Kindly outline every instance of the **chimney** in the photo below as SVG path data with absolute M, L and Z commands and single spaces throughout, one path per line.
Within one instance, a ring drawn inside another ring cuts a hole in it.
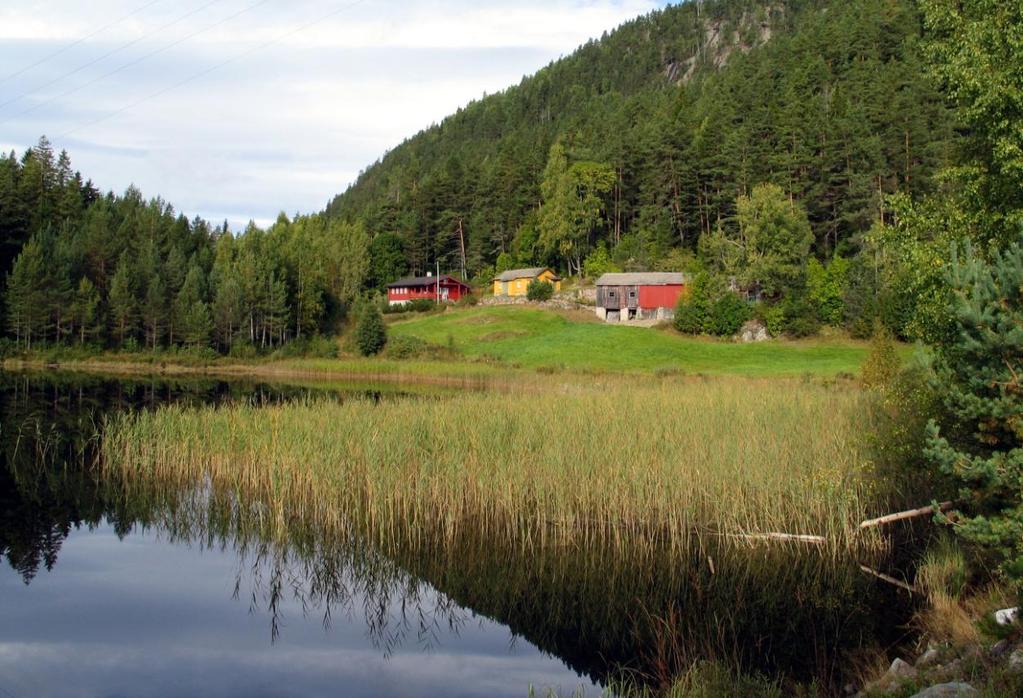
M 433 272 L 428 270 L 426 275 L 429 279 L 430 278 L 433 276 Z

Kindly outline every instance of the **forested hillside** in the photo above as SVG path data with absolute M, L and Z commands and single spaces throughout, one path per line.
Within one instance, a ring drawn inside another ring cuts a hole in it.
M 293 221 L 282 215 L 266 232 L 251 224 L 242 234 L 232 235 L 225 224 L 215 227 L 200 218 L 189 220 L 160 198 L 146 200 L 138 190 L 130 187 L 123 195 L 100 195 L 93 185 L 71 171 L 70 157 L 63 151 L 57 157 L 45 138 L 18 158 L 15 153 L 0 158 L 0 240 L 3 252 L 5 328 L 19 349 L 55 343 L 133 349 L 172 347 L 251 351 L 274 348 L 336 329 L 336 321 L 364 287 L 369 269 L 369 238 L 361 225 L 326 220 L 320 216 L 299 217 Z
M 884 215 L 884 196 L 900 191 L 916 196 L 933 189 L 935 171 L 948 164 L 954 124 L 935 85 L 927 78 L 920 45 L 922 23 L 913 0 L 790 0 L 718 0 L 677 5 L 630 22 L 501 93 L 480 100 L 393 149 L 325 209 L 329 216 L 363 221 L 372 232 L 398 234 L 413 270 L 429 269 L 437 258 L 452 271 L 464 264 L 468 275 L 488 274 L 501 252 L 511 252 L 515 263 L 551 263 L 569 271 L 603 240 L 620 267 L 639 269 L 678 265 L 677 248 L 696 250 L 700 236 L 734 223 L 737 198 L 761 183 L 773 182 L 806 208 L 814 236 L 813 248 L 821 259 L 856 251 L 859 235 Z M 595 210 L 577 216 L 575 228 L 552 232 L 542 219 L 543 186 L 555 142 L 563 146 L 564 167 L 587 164 L 578 186 L 594 194 Z
M 678 313 L 678 330 L 726 335 L 754 313 L 774 335 L 811 335 L 821 323 L 847 326 L 855 335 L 869 335 L 878 319 L 902 338 L 927 338 L 944 331 L 949 246 L 969 236 L 981 241 L 982 220 L 969 217 L 970 181 L 1001 187 L 1007 205 L 1019 197 L 994 174 L 962 169 L 979 133 L 955 127 L 973 113 L 953 108 L 922 11 L 933 27 L 946 10 L 935 0 L 707 0 L 670 7 L 632 21 L 499 94 L 483 98 L 390 151 L 320 214 L 279 219 L 265 231 L 252 224 L 241 234 L 178 213 L 163 199 L 145 200 L 137 189 L 103 195 L 73 170 L 67 153 L 56 154 L 45 139 L 20 155 L 0 156 L 0 273 L 4 274 L 3 329 L 15 347 L 73 343 L 101 348 L 212 347 L 225 352 L 266 351 L 338 331 L 349 307 L 403 274 L 435 268 L 483 281 L 509 266 L 549 264 L 568 274 L 591 276 L 610 270 L 682 270 L 694 273 L 692 304 Z

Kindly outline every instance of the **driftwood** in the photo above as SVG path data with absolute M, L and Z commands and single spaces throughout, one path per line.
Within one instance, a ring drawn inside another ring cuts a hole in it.
M 908 519 L 920 517 L 935 512 L 935 508 L 932 504 L 928 506 L 887 515 L 877 518 L 864 521 L 860 524 L 860 530 Z M 937 505 L 937 509 L 942 512 L 949 510 L 954 506 L 952 502 L 944 502 Z
M 880 572 L 861 564 L 860 569 L 866 573 L 871 575 L 886 582 L 894 585 L 911 593 L 918 593 L 916 588 L 903 581 L 886 574 Z
M 728 537 L 746 540 L 760 540 L 786 542 L 795 542 L 819 545 L 824 545 L 828 541 L 825 537 L 816 535 L 804 534 L 795 534 L 772 532 L 767 533 L 757 533 L 723 534 Z

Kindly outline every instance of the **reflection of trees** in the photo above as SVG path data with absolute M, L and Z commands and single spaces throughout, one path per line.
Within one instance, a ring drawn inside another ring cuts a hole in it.
M 105 415 L 115 410 L 150 409 L 173 401 L 197 405 L 211 402 L 244 400 L 254 404 L 270 404 L 308 395 L 308 389 L 239 382 L 228 383 L 214 380 L 114 380 L 91 376 L 65 376 L 48 374 L 45 378 L 0 372 L 0 553 L 28 584 L 42 568 L 53 569 L 64 540 L 72 530 L 84 525 L 96 525 L 106 516 L 120 536 L 127 534 L 135 523 L 126 504 L 107 483 L 101 488 L 92 467 L 97 454 L 98 436 Z
M 270 617 L 272 641 L 278 639 L 284 620 L 285 601 L 295 602 L 304 617 L 319 615 L 324 628 L 330 628 L 336 616 L 364 622 L 372 644 L 389 655 L 400 647 L 412 645 L 427 650 L 439 645 L 442 633 L 457 633 L 467 620 L 467 614 L 455 602 L 406 571 L 357 536 L 329 536 L 299 520 L 289 520 L 285 526 L 272 524 L 259 504 L 240 504 L 232 495 L 213 491 L 208 483 L 193 488 L 176 488 L 156 483 L 134 483 L 124 487 L 131 515 L 139 522 L 162 533 L 171 543 L 186 543 L 213 550 L 233 549 L 238 555 L 234 598 L 247 598 L 250 612 L 267 612 Z
M 589 540 L 584 547 L 519 546 L 478 533 L 488 529 L 466 522 L 455 530 L 429 530 L 429 521 L 417 520 L 415 534 L 388 536 L 386 546 L 368 543 L 358 530 L 343 530 L 287 512 L 287 501 L 272 510 L 258 502 L 240 502 L 233 492 L 217 492 L 207 483 L 170 484 L 146 479 L 97 481 L 91 467 L 98 427 L 107 411 L 153 406 L 170 401 L 247 400 L 266 403 L 302 395 L 256 386 L 244 388 L 215 383 L 137 383 L 43 384 L 0 376 L 0 551 L 28 583 L 41 568 L 52 568 L 63 540 L 75 527 L 109 521 L 122 536 L 138 525 L 153 528 L 171 541 L 238 551 L 235 597 L 247 600 L 250 611 L 269 613 L 271 639 L 279 637 L 290 602 L 329 628 L 336 618 L 362 619 L 374 644 L 387 654 L 408 643 L 428 649 L 469 622 L 467 609 L 500 622 L 545 651 L 560 657 L 576 670 L 602 682 L 623 668 L 648 677 L 669 674 L 695 659 L 710 656 L 773 672 L 831 677 L 841 649 L 862 645 L 878 634 L 878 618 L 897 629 L 899 620 L 878 611 L 875 587 L 862 575 L 789 546 L 727 546 L 710 539 L 687 551 L 667 549 L 665 542 Z

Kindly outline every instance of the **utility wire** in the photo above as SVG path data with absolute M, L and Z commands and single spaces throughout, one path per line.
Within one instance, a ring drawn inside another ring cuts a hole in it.
M 0 85 L 38 66 L 76 46 L 114 26 L 130 18 L 146 9 L 164 0 L 154 0 L 146 4 L 110 23 L 103 26 L 89 34 L 76 40 L 45 56 L 33 63 L 15 72 L 8 75 L 0 80 Z
M 203 5 L 171 21 L 148 33 L 136 38 L 129 42 L 111 50 L 97 58 L 82 65 L 73 70 L 29 91 L 0 104 L 1 108 L 30 96 L 87 68 L 156 34 L 188 18 L 221 1 L 222 0 L 211 0 Z
M 318 18 L 285 33 L 273 39 L 266 41 L 192 75 L 176 83 L 143 97 L 99 118 L 59 134 L 57 138 L 64 138 L 81 130 L 100 123 L 129 110 L 145 102 L 167 93 L 217 70 L 257 51 L 275 44 L 291 36 L 314 26 L 334 16 L 363 4 L 364 0 L 358 0 L 336 8 Z
M 57 100 L 62 99 L 90 86 L 169 49 L 217 27 L 270 1 L 271 0 L 258 0 L 257 2 L 202 29 L 194 32 L 155 50 L 141 56 L 89 81 L 32 106 L 16 114 L 6 117 L 0 118 L 1 124 L 32 112 Z

